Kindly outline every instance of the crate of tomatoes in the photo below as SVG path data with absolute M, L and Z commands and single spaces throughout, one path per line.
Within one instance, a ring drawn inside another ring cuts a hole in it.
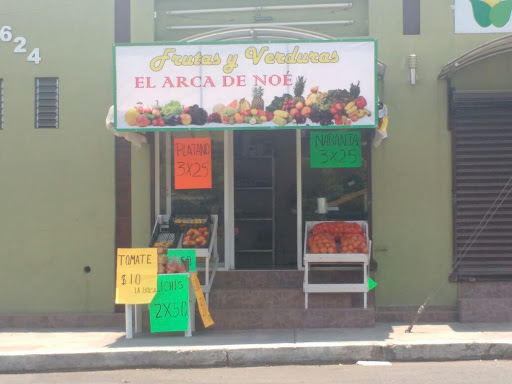
M 368 225 L 366 221 L 336 221 L 331 222 L 306 222 L 306 253 L 313 254 L 360 254 L 369 255 Z

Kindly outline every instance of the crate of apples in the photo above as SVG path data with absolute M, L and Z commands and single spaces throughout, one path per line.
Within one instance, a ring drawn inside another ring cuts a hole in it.
M 323 233 L 317 234 L 311 234 L 308 239 L 308 243 L 309 253 L 314 254 L 332 254 L 337 253 L 337 246 L 335 238 L 331 234 Z
M 196 228 L 191 228 L 186 231 L 183 237 L 182 247 L 186 248 L 203 248 L 207 246 L 210 234 L 207 226 Z
M 368 254 L 369 251 L 367 245 L 365 236 L 362 234 L 345 234 L 341 236 L 340 243 L 340 253 L 357 253 Z

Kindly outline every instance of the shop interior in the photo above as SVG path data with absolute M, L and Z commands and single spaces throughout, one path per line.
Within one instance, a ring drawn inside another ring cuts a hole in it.
M 370 182 L 371 132 L 361 131 L 362 166 L 357 168 L 310 168 L 310 130 L 278 130 L 273 131 L 217 131 L 171 132 L 160 134 L 158 162 L 160 214 L 197 215 L 218 215 L 217 243 L 221 269 L 257 270 L 302 268 L 303 230 L 306 221 L 369 220 Z M 212 189 L 180 190 L 175 188 L 172 173 L 173 168 L 172 139 L 186 137 L 210 137 L 212 141 Z M 318 198 L 325 198 L 329 208 L 326 213 L 318 213 Z M 297 189 L 297 179 L 301 187 Z M 300 167 L 296 167 L 299 159 Z

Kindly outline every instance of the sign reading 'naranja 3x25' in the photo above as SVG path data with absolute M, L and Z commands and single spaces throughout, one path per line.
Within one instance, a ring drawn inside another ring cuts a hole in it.
M 186 44 L 182 43 L 154 44 L 122 44 L 114 46 L 115 98 L 115 130 L 130 131 L 272 129 L 289 129 L 318 127 L 333 128 L 374 128 L 378 125 L 377 106 L 377 54 L 376 42 L 371 39 L 342 40 L 266 43 Z

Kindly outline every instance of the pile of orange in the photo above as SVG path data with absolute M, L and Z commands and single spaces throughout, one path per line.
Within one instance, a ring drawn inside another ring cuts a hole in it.
M 320 233 L 318 234 L 313 234 L 309 236 L 308 241 L 308 246 L 310 253 L 319 254 L 319 253 L 324 254 L 328 254 L 337 253 L 337 246 L 335 238 L 331 235 L 326 233 Z
M 351 222 L 323 222 L 314 225 L 308 238 L 308 247 L 309 253 L 316 254 L 345 253 L 359 253 L 368 254 L 368 248 L 365 234 L 363 228 L 359 223 Z

